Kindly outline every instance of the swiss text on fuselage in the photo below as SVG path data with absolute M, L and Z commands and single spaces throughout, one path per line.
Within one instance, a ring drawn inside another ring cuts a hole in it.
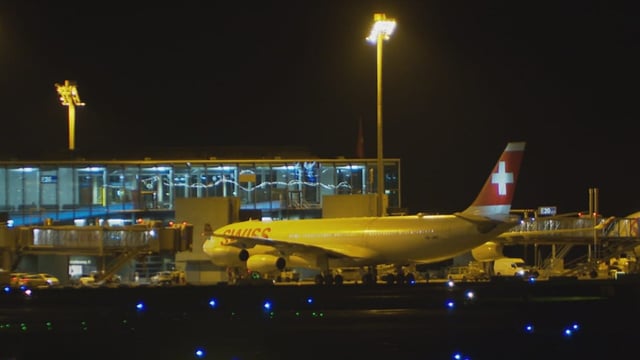
M 236 237 L 249 237 L 256 238 L 254 237 L 264 238 L 269 238 L 269 234 L 271 231 L 271 227 L 257 227 L 253 228 L 246 228 L 232 229 L 228 229 L 223 232 L 224 235 L 230 235 Z

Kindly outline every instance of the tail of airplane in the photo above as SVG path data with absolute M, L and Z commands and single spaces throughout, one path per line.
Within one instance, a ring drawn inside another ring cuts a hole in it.
M 510 215 L 511 205 L 520 168 L 525 148 L 525 142 L 509 142 L 506 147 L 474 202 L 465 210 L 457 215 L 467 218 L 477 218 L 490 219 L 500 221 L 508 221 Z

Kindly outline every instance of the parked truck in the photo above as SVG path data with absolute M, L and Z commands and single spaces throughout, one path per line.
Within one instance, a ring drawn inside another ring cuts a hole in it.
M 496 276 L 519 276 L 525 278 L 533 276 L 535 272 L 531 269 L 533 268 L 525 263 L 524 259 L 520 258 L 512 258 L 507 257 L 494 260 L 493 269 L 493 274 Z
M 464 266 L 452 266 L 446 269 L 446 277 L 449 280 L 466 282 L 464 281 L 486 281 L 491 280 L 489 276 L 485 271 L 482 264 L 476 261 L 470 261 L 468 265 Z

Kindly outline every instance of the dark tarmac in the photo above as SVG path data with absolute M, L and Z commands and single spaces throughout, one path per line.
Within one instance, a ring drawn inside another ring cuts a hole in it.
M 0 294 L 0 359 L 38 359 L 49 357 L 72 359 L 371 359 L 387 358 L 420 359 L 466 359 L 514 359 L 637 358 L 635 325 L 640 317 L 640 282 L 633 280 L 602 281 L 553 280 L 536 282 L 508 281 L 457 284 L 451 288 L 444 283 L 417 284 L 413 286 L 378 286 L 347 285 L 340 287 L 305 285 L 277 286 L 210 286 L 34 289 L 31 296 L 15 289 Z

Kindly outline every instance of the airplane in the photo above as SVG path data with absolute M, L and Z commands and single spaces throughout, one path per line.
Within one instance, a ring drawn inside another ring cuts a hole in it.
M 203 242 L 203 251 L 216 266 L 229 267 L 245 265 L 248 270 L 266 273 L 289 268 L 306 268 L 320 271 L 315 277 L 315 284 L 343 284 L 343 278 L 335 269 L 358 267 L 367 270 L 361 279 L 365 285 L 377 282 L 375 267 L 382 264 L 394 264 L 399 270 L 391 280 L 399 284 L 416 282 L 414 273 L 403 274 L 402 265 L 437 262 L 453 258 L 487 242 L 513 227 L 519 221 L 519 217 L 509 213 L 525 148 L 525 142 L 509 142 L 490 173 L 477 197 L 464 211 L 443 215 L 427 215 L 421 214 L 396 216 L 328 218 L 287 220 L 250 220 L 228 224 L 217 229 Z

